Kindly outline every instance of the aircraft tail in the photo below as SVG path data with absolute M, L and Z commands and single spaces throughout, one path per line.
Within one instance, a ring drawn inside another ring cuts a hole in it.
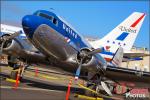
M 94 48 L 98 48 L 102 46 L 103 47 L 110 46 L 110 49 L 109 50 L 114 53 L 115 53 L 117 49 L 121 46 L 124 50 L 129 51 L 132 47 L 134 43 L 140 29 L 145 17 L 145 13 L 135 12 L 133 13 L 126 19 L 120 24 L 109 33 L 103 38 L 99 40 L 94 41 L 90 43 Z
M 114 56 L 113 57 L 111 62 L 116 66 L 118 67 L 122 65 L 121 64 L 123 59 L 123 52 L 124 54 L 123 49 L 122 47 L 119 47 L 116 52 Z

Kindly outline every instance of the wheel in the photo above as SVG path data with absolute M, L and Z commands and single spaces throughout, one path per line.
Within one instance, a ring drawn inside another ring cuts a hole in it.
M 16 80 L 17 78 L 18 71 L 13 70 L 10 75 L 10 78 Z M 19 81 L 22 81 L 22 77 L 19 77 Z
M 16 63 L 8 62 L 8 65 L 13 68 L 14 68 L 14 67 Z
M 16 80 L 18 72 L 18 71 L 13 70 L 12 72 L 11 70 L 10 78 Z
M 96 94 L 88 90 L 85 90 L 85 95 L 95 97 L 96 95 Z M 92 84 L 87 84 L 87 88 L 91 89 L 92 90 L 96 90 L 96 86 Z

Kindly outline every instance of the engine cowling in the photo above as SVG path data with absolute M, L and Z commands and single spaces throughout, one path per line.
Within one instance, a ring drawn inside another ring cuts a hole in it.
M 82 48 L 80 51 L 80 53 L 79 51 L 76 57 L 77 62 L 80 63 L 83 56 L 86 56 L 82 62 L 82 65 L 87 67 L 92 66 L 96 66 L 97 65 L 96 58 L 95 60 L 94 56 L 90 55 L 86 55 L 87 53 L 92 51 L 92 49 L 88 48 Z
M 47 59 L 46 56 L 43 55 L 43 54 L 36 52 L 32 51 L 28 51 L 20 41 L 16 38 L 12 39 L 10 39 L 5 41 L 4 43 L 4 41 L 0 41 L 0 47 L 3 47 L 2 49 L 2 53 L 6 54 L 7 55 L 19 58 L 23 60 L 24 61 L 30 62 L 33 63 L 48 63 L 48 60 L 45 59 Z M 8 34 L 3 35 L 1 38 L 3 38 L 5 36 L 11 36 Z M 3 46 L 2 45 L 3 42 Z
M 8 42 L 4 44 L 4 46 L 3 51 L 10 55 L 15 55 L 19 54 L 22 50 L 23 49 L 19 43 L 17 41 L 13 40 L 9 40 Z
M 12 55 L 18 55 L 23 49 L 23 48 L 19 42 L 20 41 L 18 41 L 15 39 L 8 39 L 10 40 L 6 40 L 3 45 L 3 51 L 5 54 Z M 1 37 L 8 36 L 9 36 L 9 34 L 6 34 Z M 1 44 L 2 46 L 2 43 Z

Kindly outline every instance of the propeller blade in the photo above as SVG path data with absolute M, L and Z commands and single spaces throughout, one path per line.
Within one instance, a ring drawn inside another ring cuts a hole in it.
M 94 54 L 102 52 L 104 49 L 105 48 L 98 48 L 86 54 L 89 55 L 94 55 Z
M 2 55 L 3 51 L 3 47 L 5 43 L 5 41 L 3 41 L 0 48 L 0 55 Z
M 17 32 L 16 32 L 12 34 L 9 36 L 2 37 L 1 36 L 0 41 L 4 42 L 3 41 L 9 40 L 14 38 L 20 34 L 20 31 L 19 31 Z
M 78 78 L 80 74 L 82 65 L 82 60 L 84 59 L 81 59 L 81 61 L 77 70 L 75 76 L 75 80 L 78 80 Z
M 105 82 L 101 81 L 101 85 L 105 91 L 105 92 L 111 96 L 112 96 L 112 94 L 110 90 Z
M 19 35 L 20 33 L 20 31 L 16 32 L 5 39 L 7 40 L 12 39 Z

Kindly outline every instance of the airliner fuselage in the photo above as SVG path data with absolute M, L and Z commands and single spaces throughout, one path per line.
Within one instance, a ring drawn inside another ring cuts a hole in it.
M 22 20 L 22 25 L 25 32 L 30 41 L 38 48 L 41 52 L 49 57 L 53 57 L 63 62 L 69 63 L 74 66 L 70 69 L 77 69 L 78 65 L 77 67 L 78 62 L 80 59 L 78 56 L 78 52 L 82 51 L 80 50 L 88 51 L 92 51 L 92 46 L 81 37 L 78 32 L 74 29 L 66 22 L 60 17 L 53 13 L 48 11 L 40 10 L 31 15 L 26 15 Z M 97 54 L 95 54 L 95 55 L 83 62 L 83 66 L 89 67 L 87 69 L 94 71 L 94 72 L 99 70 L 102 67 L 106 66 L 106 62 L 101 55 Z M 66 70 L 71 68 L 69 66 L 65 68 Z M 97 60 L 97 59 L 101 59 L 102 60 Z

